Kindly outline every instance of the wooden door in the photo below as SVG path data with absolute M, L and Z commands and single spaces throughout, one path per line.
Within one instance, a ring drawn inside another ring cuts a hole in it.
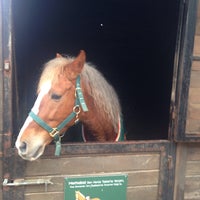
M 174 105 L 174 124 L 173 135 L 177 144 L 176 166 L 175 175 L 175 180 L 174 199 L 178 200 L 187 199 L 200 199 L 199 190 L 199 170 L 200 161 L 199 156 L 200 148 L 199 150 L 200 134 L 200 48 L 199 50 L 200 42 L 200 5 L 198 0 L 193 0 L 191 1 L 185 1 L 182 8 L 183 10 L 183 14 L 181 18 L 179 37 L 179 41 L 177 53 L 177 67 L 176 89 Z
M 44 156 L 40 159 L 34 162 L 27 162 L 26 165 L 21 163 L 21 177 L 16 178 L 12 181 L 4 185 L 5 195 L 3 200 L 9 199 L 14 196 L 16 200 L 26 199 L 25 200 L 49 199 L 51 200 L 58 199 L 64 199 L 64 193 L 65 189 L 64 184 L 64 178 L 72 176 L 99 175 L 109 175 L 118 173 L 127 174 L 128 176 L 127 199 L 130 200 L 134 199 L 143 200 L 149 199 L 152 200 L 165 200 L 172 199 L 173 195 L 175 148 L 167 141 L 148 141 L 146 142 L 122 142 L 117 144 L 113 143 L 96 144 L 64 144 L 62 147 L 62 152 L 60 158 L 53 156 L 54 146 L 49 146 L 46 150 Z M 10 166 L 10 170 L 14 169 Z M 8 162 L 13 162 L 10 160 Z
M 200 55 L 199 48 L 200 42 L 199 37 L 200 33 L 199 28 L 199 17 L 200 5 L 198 4 L 198 0 L 193 0 L 191 1 L 185 1 L 182 8 L 183 10 L 182 14 L 181 19 L 178 38 L 179 43 L 177 49 L 177 60 L 175 65 L 177 65 L 176 72 L 177 74 L 174 86 L 176 91 L 174 95 L 174 106 L 173 110 L 174 114 L 174 127 L 173 131 L 174 137 L 176 141 L 185 141 L 200 142 L 200 114 L 199 110 L 200 102 L 200 97 L 199 93 L 200 89 L 200 75 L 199 71 Z

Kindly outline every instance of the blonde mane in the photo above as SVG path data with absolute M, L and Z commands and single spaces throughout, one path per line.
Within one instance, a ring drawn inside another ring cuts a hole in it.
M 108 83 L 102 74 L 92 65 L 88 63 L 85 63 L 83 70 L 81 74 L 81 79 L 85 84 L 88 90 L 88 92 L 94 99 L 95 105 L 105 118 L 106 119 L 112 123 L 117 133 L 118 129 L 119 118 L 121 115 L 121 110 L 120 105 L 117 94 L 116 93 L 112 86 Z M 65 65 L 73 61 L 74 58 L 68 57 L 61 57 L 51 60 L 45 64 L 44 69 L 41 75 L 38 86 L 38 92 L 44 82 L 49 81 L 55 80 L 59 73 L 62 73 Z

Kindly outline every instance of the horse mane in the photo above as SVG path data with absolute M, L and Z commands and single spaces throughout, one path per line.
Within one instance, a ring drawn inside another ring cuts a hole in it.
M 96 68 L 95 66 L 89 63 L 85 63 L 84 67 L 81 74 L 81 79 L 85 84 L 89 94 L 93 97 L 96 108 L 99 110 L 103 117 L 112 123 L 116 132 L 118 132 L 118 128 L 119 118 L 121 115 L 121 109 L 117 94 L 113 88 L 104 77 Z M 70 57 L 60 57 L 51 60 L 44 65 L 44 68 L 39 81 L 38 87 L 38 91 L 39 91 L 43 83 L 47 81 L 51 81 L 56 79 L 57 77 L 58 79 L 58 74 L 63 72 L 64 68 L 65 65 L 68 64 L 73 61 L 74 58 Z M 101 111 L 103 110 L 104 112 Z

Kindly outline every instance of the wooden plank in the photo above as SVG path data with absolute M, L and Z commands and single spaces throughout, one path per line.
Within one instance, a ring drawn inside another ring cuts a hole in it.
M 197 71 L 199 71 L 200 69 L 200 61 L 195 61 L 195 59 L 192 63 L 192 70 Z
M 194 42 L 194 46 L 193 55 L 196 56 L 200 56 L 200 35 L 196 35 L 195 38 Z
M 200 161 L 200 152 L 198 151 L 193 150 L 195 151 L 189 155 L 188 156 L 188 162 L 191 161 Z M 199 144 L 199 143 L 198 142 L 198 144 Z
M 189 100 L 187 114 L 186 131 L 189 134 L 195 134 L 200 133 L 200 88 L 196 87 L 192 88 L 192 86 L 189 90 Z M 200 77 L 198 81 L 196 76 L 195 75 L 196 80 L 191 80 L 192 84 L 198 85 L 199 84 L 194 82 L 196 81 L 200 82 Z
M 200 177 L 200 161 L 188 161 L 187 164 L 186 176 L 194 176 L 197 175 L 195 176 L 199 175 Z
M 189 103 L 196 104 L 200 104 L 200 88 L 190 88 L 189 93 Z M 199 78 L 200 80 L 200 77 Z
M 139 186 L 154 185 L 158 185 L 159 181 L 159 170 L 149 170 L 147 171 L 135 171 L 128 173 L 128 186 L 132 186 L 130 187 L 136 186 L 134 187 Z
M 184 196 L 184 200 L 199 200 L 200 198 L 200 196 L 199 191 L 195 191 L 195 192 L 186 193 Z
M 52 159 L 41 159 L 36 162 L 31 162 L 27 163 L 26 173 L 25 171 L 26 176 L 50 175 L 51 174 L 57 175 L 62 174 L 80 174 L 108 172 L 129 171 L 138 170 L 159 169 L 160 161 L 160 157 L 159 153 L 154 153 L 150 154 L 145 154 L 127 155 L 127 154 L 115 156 L 109 155 L 111 156 L 103 156 L 77 157 L 66 158 Z
M 198 143 L 197 144 L 193 144 L 189 146 L 188 151 L 188 159 L 186 160 L 191 161 L 200 161 L 200 147 Z
M 59 200 L 64 199 L 64 194 L 60 192 L 56 192 L 52 193 L 42 193 L 26 194 L 25 196 L 25 200 L 44 200 L 46 199 L 51 200 Z
M 128 188 L 128 192 L 127 199 L 130 200 L 154 200 L 158 199 L 157 196 L 158 190 L 157 186 L 146 186 L 142 187 L 143 186 L 139 187 Z
M 186 176 L 200 176 L 200 148 L 199 144 L 191 144 L 190 146 L 189 144 L 188 152 L 187 165 Z
M 187 119 L 186 126 L 186 132 L 189 134 L 200 133 L 200 120 L 192 119 Z
M 185 186 L 185 192 L 188 193 L 195 193 L 193 192 L 198 191 L 199 195 L 200 198 L 200 176 L 188 176 L 186 177 Z
M 200 71 L 192 71 L 191 74 L 190 87 L 193 88 L 200 88 Z
M 188 107 L 188 118 L 191 119 L 200 120 L 200 104 L 194 104 L 190 103 Z
M 200 199 L 200 177 L 188 177 L 186 178 L 185 189 L 185 193 L 184 198 L 185 200 L 196 199 Z
M 174 192 L 174 200 L 183 200 L 184 195 L 185 179 L 185 175 L 187 159 L 187 154 L 188 148 L 187 144 L 179 143 L 178 142 L 177 149 L 176 158 L 175 175 Z

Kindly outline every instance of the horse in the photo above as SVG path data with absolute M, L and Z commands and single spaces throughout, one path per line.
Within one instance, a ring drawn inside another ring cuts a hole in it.
M 38 159 L 43 154 L 45 147 L 53 141 L 56 143 L 55 155 L 60 155 L 61 147 L 61 139 L 68 128 L 80 121 L 82 124 L 82 133 L 84 142 L 107 142 L 122 141 L 124 137 L 123 128 L 122 116 L 120 103 L 117 94 L 113 88 L 104 77 L 96 68 L 96 67 L 86 61 L 86 54 L 84 50 L 81 50 L 77 57 L 63 56 L 59 54 L 53 59 L 49 61 L 45 64 L 40 77 L 37 90 L 37 98 L 18 135 L 15 145 L 19 154 L 23 159 L 31 161 Z

